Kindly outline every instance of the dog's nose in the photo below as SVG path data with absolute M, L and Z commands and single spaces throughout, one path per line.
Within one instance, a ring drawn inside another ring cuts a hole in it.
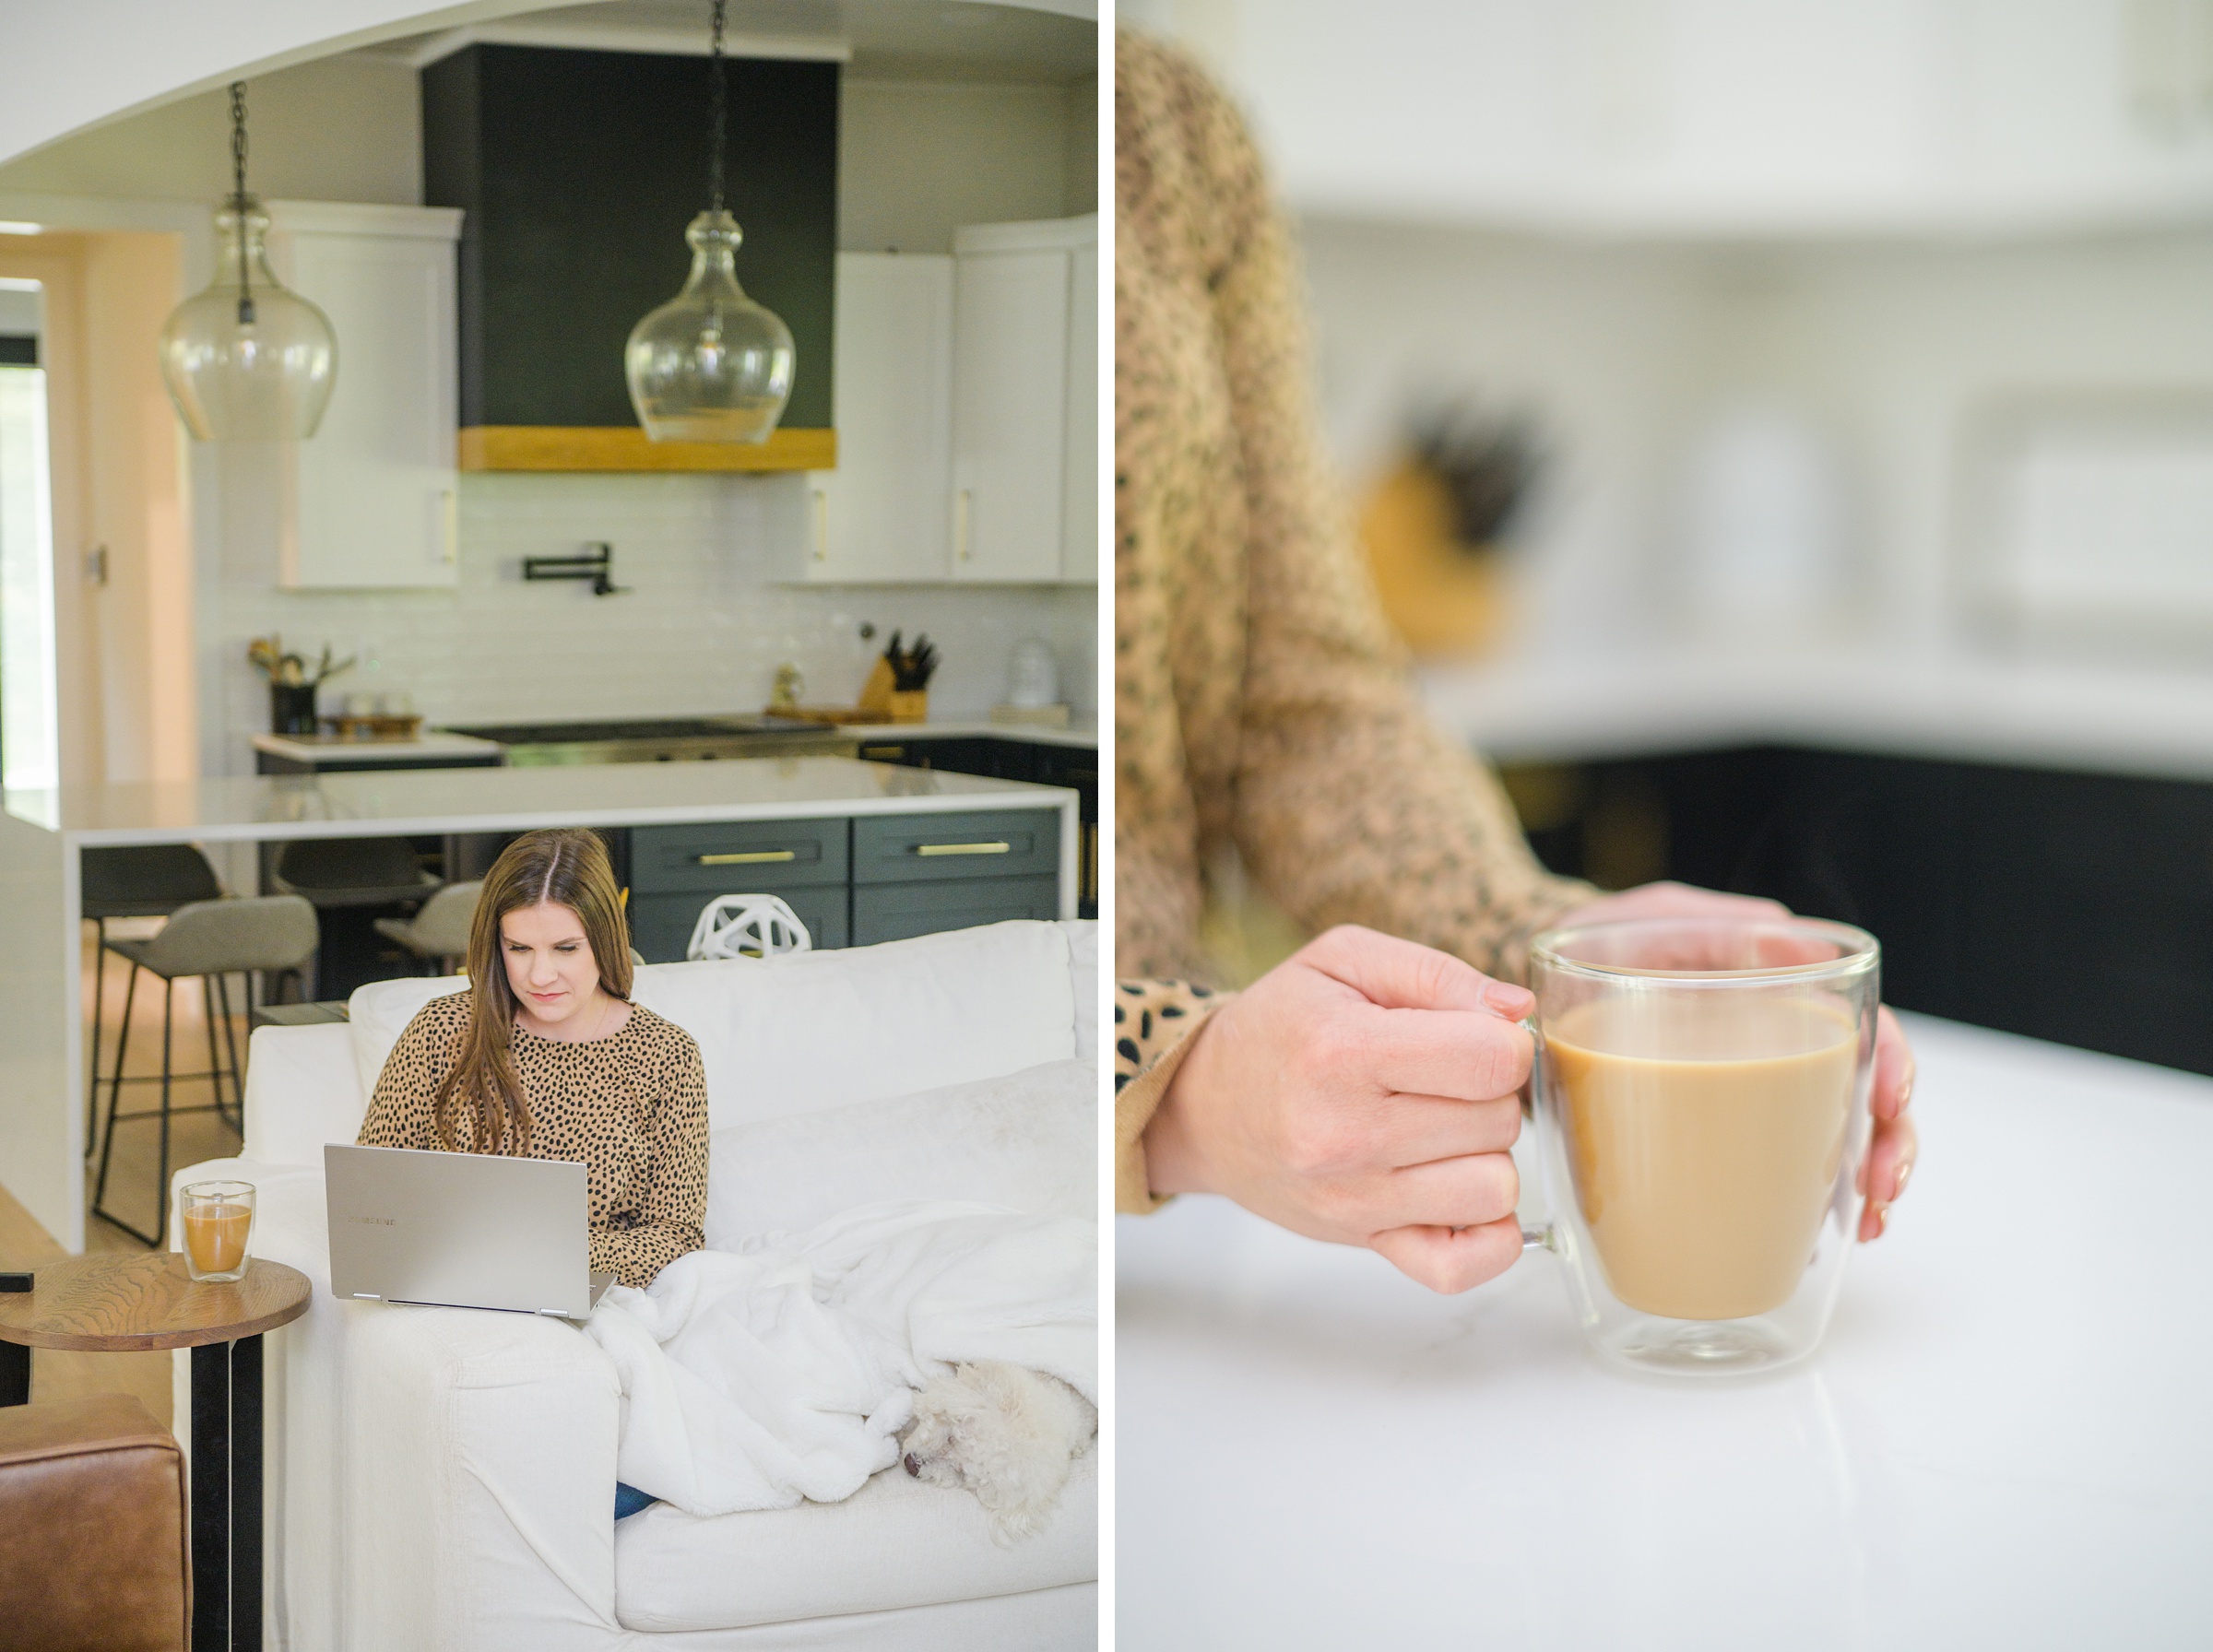
M 907 1453 L 904 1458 L 904 1467 L 910 1477 L 919 1478 L 919 1464 L 914 1453 Z

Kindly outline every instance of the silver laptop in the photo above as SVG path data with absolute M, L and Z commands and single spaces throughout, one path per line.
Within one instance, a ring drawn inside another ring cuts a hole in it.
M 611 1281 L 611 1276 L 590 1272 L 587 1171 L 582 1163 L 477 1154 L 329 1144 L 325 1149 L 332 1291 L 340 1297 L 517 1311 L 583 1320 Z

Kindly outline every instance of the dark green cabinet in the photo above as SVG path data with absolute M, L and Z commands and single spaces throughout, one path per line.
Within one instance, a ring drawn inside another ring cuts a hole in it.
M 894 883 L 856 887 L 853 898 L 852 940 L 855 945 L 868 945 L 945 930 L 1015 919 L 1050 920 L 1058 915 L 1057 879 L 1051 876 L 955 881 Z
M 1051 920 L 1059 915 L 1060 814 L 1055 809 L 1024 808 L 638 827 L 627 834 L 632 943 L 649 963 L 681 961 L 701 911 L 717 894 L 767 893 L 784 900 L 806 926 L 817 949 L 863 945 L 1015 918 Z
M 684 228 L 707 204 L 708 63 L 704 57 L 475 44 L 438 60 L 420 72 L 425 204 L 465 211 L 459 277 L 460 424 L 469 427 L 634 427 L 621 361 L 633 324 L 680 291 L 691 266 Z M 784 431 L 831 428 L 840 72 L 834 62 L 730 59 L 726 170 L 728 204 L 745 233 L 736 269 L 748 293 L 782 317 L 794 337 L 798 367 Z
M 1078 915 L 1084 918 L 1097 917 L 1099 832 L 1098 757 L 1095 749 L 993 736 L 944 736 L 876 740 L 864 743 L 858 753 L 862 759 L 1069 788 L 1079 793 Z

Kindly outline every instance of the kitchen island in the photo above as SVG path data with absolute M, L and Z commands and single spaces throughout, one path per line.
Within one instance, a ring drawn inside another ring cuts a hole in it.
M 1050 882 L 1052 915 L 1076 915 L 1079 796 L 1070 789 L 830 757 L 796 757 L 680 765 L 445 769 L 102 785 L 71 790 L 6 793 L 0 814 L 0 1181 L 56 1239 L 74 1252 L 84 1246 L 82 1139 L 85 1085 L 79 852 L 89 847 L 501 833 L 553 826 L 621 828 L 654 836 L 661 860 L 678 865 L 668 899 L 696 907 L 717 890 L 686 892 L 681 867 L 709 863 L 708 854 L 683 854 L 692 834 L 752 832 L 779 823 L 811 827 L 822 854 L 851 856 L 853 886 L 882 896 L 878 923 L 856 926 L 856 942 L 934 926 L 929 899 L 944 890 L 941 868 L 975 876 L 1031 869 Z M 1033 823 L 1000 855 L 921 862 L 917 841 L 933 822 L 963 837 L 1012 818 Z M 823 823 L 848 824 L 834 842 Z

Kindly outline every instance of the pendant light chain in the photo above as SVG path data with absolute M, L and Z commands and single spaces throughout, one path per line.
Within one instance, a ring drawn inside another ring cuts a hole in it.
M 727 97 L 724 41 L 727 0 L 713 0 L 712 18 L 711 71 L 710 198 L 711 210 L 720 214 L 725 208 L 724 160 L 726 142 L 726 112 Z
M 246 244 L 247 194 L 245 186 L 247 143 L 245 122 L 245 81 L 232 82 L 229 88 L 232 129 L 231 139 L 234 182 L 231 204 L 236 219 L 239 274 L 238 321 L 241 325 L 253 325 L 256 318 L 250 289 L 250 266 Z

